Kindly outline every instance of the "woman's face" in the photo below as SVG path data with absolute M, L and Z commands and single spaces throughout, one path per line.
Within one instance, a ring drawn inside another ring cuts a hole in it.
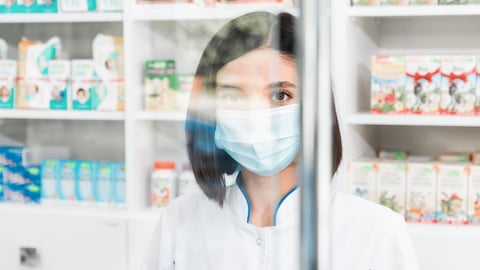
M 217 108 L 226 109 L 249 110 L 265 109 L 294 104 L 299 102 L 298 84 L 295 61 L 289 57 L 282 55 L 277 51 L 269 48 L 262 48 L 250 52 L 232 61 L 219 70 L 216 77 L 217 89 L 216 93 L 217 101 Z

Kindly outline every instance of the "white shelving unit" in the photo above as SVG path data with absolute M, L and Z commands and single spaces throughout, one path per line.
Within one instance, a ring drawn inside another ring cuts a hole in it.
M 92 42 L 97 33 L 124 36 L 125 86 L 125 112 L 81 111 L 0 110 L 0 145 L 37 145 L 67 146 L 71 151 L 72 159 L 116 161 L 126 161 L 126 204 L 123 209 L 73 206 L 18 205 L 0 204 L 0 219 L 8 221 L 0 226 L 0 249 L 8 260 L 0 260 L 0 269 L 18 269 L 19 247 L 37 247 L 42 257 L 42 265 L 38 270 L 77 269 L 102 269 L 131 270 L 139 269 L 145 250 L 161 212 L 149 209 L 149 177 L 154 160 L 175 160 L 179 169 L 187 159 L 184 131 L 185 113 L 144 112 L 143 98 L 144 65 L 147 60 L 158 59 L 175 59 L 178 73 L 190 74 L 194 73 L 203 49 L 213 34 L 229 19 L 251 11 L 269 10 L 296 13 L 295 9 L 272 5 L 218 5 L 214 8 L 188 4 L 135 5 L 135 1 L 125 1 L 124 13 L 102 13 L 16 14 L 0 14 L 0 37 L 6 40 L 9 45 L 9 58 L 17 59 L 16 47 L 22 37 L 44 41 L 53 36 L 59 36 L 62 42 L 62 59 L 92 59 Z M 38 224 L 26 233 L 24 229 L 14 230 L 17 224 Z M 103 254 L 100 260 L 84 260 L 80 263 L 71 263 L 80 260 L 78 254 L 91 259 Z M 92 236 L 102 243 L 90 249 Z M 73 232 L 76 236 L 73 240 L 66 236 Z M 109 254 L 103 257 L 106 249 Z M 55 236 L 55 240 L 48 239 Z
M 369 113 L 370 101 L 370 56 L 376 54 L 433 54 L 465 53 L 478 54 L 480 47 L 480 29 L 470 26 L 480 22 L 480 5 L 448 6 L 350 7 L 350 0 L 332 1 L 333 37 L 333 79 L 338 101 L 344 147 L 344 159 L 353 160 L 363 157 L 374 157 L 378 149 L 400 149 L 409 151 L 412 155 L 423 155 L 434 156 L 442 153 L 455 152 L 468 152 L 480 149 L 477 141 L 480 124 L 480 117 L 476 116 L 392 115 L 378 115 Z M 430 270 L 463 269 L 477 269 L 471 260 L 480 250 L 477 245 L 478 241 L 479 227 L 471 226 L 453 226 L 434 224 L 407 224 L 422 269 Z

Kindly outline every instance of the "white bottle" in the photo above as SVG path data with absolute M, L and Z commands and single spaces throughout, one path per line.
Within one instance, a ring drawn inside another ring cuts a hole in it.
M 153 208 L 160 207 L 164 207 L 168 205 L 172 200 L 175 196 L 176 176 L 175 167 L 175 163 L 172 161 L 158 161 L 154 163 L 154 169 L 151 176 L 151 203 Z
M 178 180 L 178 196 L 180 196 L 200 191 L 200 188 L 197 183 L 190 164 L 185 164 L 184 163 L 183 168 Z

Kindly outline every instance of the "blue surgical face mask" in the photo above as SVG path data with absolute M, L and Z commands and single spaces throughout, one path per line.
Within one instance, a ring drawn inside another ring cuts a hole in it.
M 230 156 L 242 166 L 258 175 L 269 176 L 276 174 L 289 165 L 297 155 L 300 142 L 300 108 L 298 104 L 269 109 L 261 110 L 229 110 L 217 109 L 216 115 L 217 123 L 215 134 L 215 142 L 218 148 L 222 149 L 227 152 Z

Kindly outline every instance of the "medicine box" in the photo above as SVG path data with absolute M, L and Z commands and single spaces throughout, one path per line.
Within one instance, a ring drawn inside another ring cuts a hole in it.
M 347 182 L 348 192 L 354 195 L 371 201 L 375 201 L 376 195 L 375 191 L 376 183 L 376 170 L 377 166 L 375 160 L 359 160 L 351 162 L 347 165 L 347 174 L 348 172 Z
M 377 163 L 378 167 L 376 181 L 377 185 L 376 200 L 379 204 L 383 205 L 405 216 L 406 204 L 406 163 L 401 161 L 382 161 Z
M 43 160 L 41 163 L 41 170 L 42 174 L 41 181 L 42 190 L 41 194 L 42 194 L 41 198 L 42 204 L 48 204 L 55 203 L 59 197 L 57 192 L 59 188 L 58 186 L 59 172 L 59 161 L 55 160 Z
M 77 161 L 76 167 L 75 178 L 75 197 L 77 202 L 85 205 L 89 204 L 93 204 L 94 198 L 93 186 L 93 182 L 95 170 L 95 163 L 90 161 Z
M 467 188 L 469 164 L 462 164 L 454 163 L 450 164 L 440 163 L 438 166 L 439 170 L 438 171 L 437 204 L 437 219 L 439 223 L 462 224 L 467 223 Z
M 16 88 L 17 62 L 13 60 L 0 60 L 0 109 L 14 109 Z
M 437 191 L 436 193 L 437 175 L 438 167 L 433 163 L 426 162 L 424 163 L 414 163 L 412 162 L 407 164 L 407 196 L 406 200 L 407 205 L 406 216 L 407 220 L 416 222 L 431 223 L 436 222 L 436 199 Z
M 480 224 L 480 165 L 470 165 L 470 171 L 468 183 L 468 203 L 467 207 L 468 213 L 468 221 L 473 224 Z
M 441 89 L 440 56 L 406 56 L 406 70 L 407 74 L 406 81 L 406 97 L 405 104 L 407 112 L 416 113 L 434 114 L 439 112 L 441 96 Z
M 406 75 L 405 56 L 396 55 L 375 55 L 371 57 L 371 113 L 400 113 L 405 111 L 405 79 Z

